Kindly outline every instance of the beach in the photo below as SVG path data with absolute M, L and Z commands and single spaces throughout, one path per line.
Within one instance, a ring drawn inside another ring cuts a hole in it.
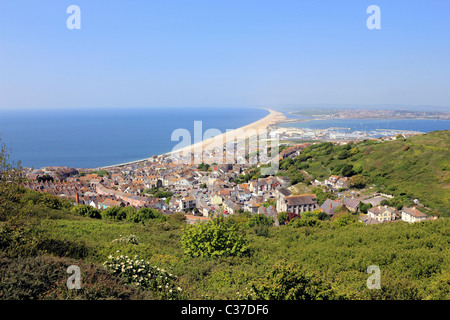
M 204 140 L 176 150 L 161 154 L 160 156 L 167 155 L 184 155 L 190 153 L 199 152 L 217 149 L 223 146 L 225 142 L 234 140 L 239 141 L 248 138 L 248 134 L 253 132 L 257 134 L 260 134 L 266 131 L 267 127 L 284 121 L 288 118 L 282 113 L 271 109 L 263 108 L 269 112 L 269 114 L 263 118 L 242 127 L 234 129 Z M 102 168 L 110 168 L 138 163 L 149 160 L 151 157 L 143 159 L 101 167 Z
M 211 151 L 215 149 L 220 148 L 227 142 L 236 141 L 240 141 L 255 135 L 261 134 L 266 131 L 267 127 L 285 121 L 286 117 L 283 113 L 270 109 L 264 108 L 269 111 L 269 115 L 248 125 L 235 129 L 226 132 L 182 148 L 166 153 L 167 155 L 182 154 L 186 154 L 190 152 L 195 153 L 206 151 Z

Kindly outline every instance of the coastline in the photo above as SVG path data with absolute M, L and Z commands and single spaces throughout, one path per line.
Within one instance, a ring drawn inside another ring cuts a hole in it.
M 230 130 L 226 132 L 179 149 L 170 151 L 156 156 L 172 155 L 181 154 L 188 152 L 194 152 L 200 150 L 204 151 L 207 150 L 213 150 L 218 147 L 223 146 L 225 141 L 229 141 L 233 138 L 237 138 L 237 140 L 242 140 L 249 137 L 244 133 L 253 130 L 259 133 L 264 132 L 268 126 L 277 124 L 286 120 L 287 118 L 284 113 L 267 108 L 261 108 L 269 111 L 269 114 L 263 118 L 242 127 Z M 103 169 L 117 167 L 134 164 L 149 160 L 152 156 L 139 160 L 106 166 L 98 167 L 99 169 Z

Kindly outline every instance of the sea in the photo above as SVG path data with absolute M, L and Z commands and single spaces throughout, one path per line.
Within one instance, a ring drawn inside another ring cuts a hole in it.
M 216 129 L 223 133 L 229 130 L 238 128 L 258 120 L 269 114 L 268 110 L 257 108 L 137 108 L 58 110 L 0 110 L 0 132 L 1 142 L 6 146 L 12 162 L 20 160 L 23 167 L 41 168 L 48 166 L 62 166 L 80 168 L 95 168 L 139 160 L 172 151 L 179 145 L 183 138 L 176 136 L 172 140 L 172 135 L 177 128 L 184 132 L 189 132 L 192 143 L 202 140 L 202 134 L 209 129 Z M 194 131 L 195 121 L 202 121 L 196 125 L 198 131 Z
M 281 125 L 284 127 L 292 127 L 310 129 L 332 129 L 333 131 L 350 132 L 355 132 L 392 131 L 396 130 L 407 131 L 413 131 L 425 133 L 440 130 L 450 130 L 450 120 L 418 119 L 331 119 L 317 120 L 307 117 L 302 117 L 301 121 L 288 123 Z
M 10 157 L 10 161 L 20 161 L 23 167 L 39 168 L 49 166 L 62 166 L 80 168 L 96 168 L 139 160 L 172 151 L 183 141 L 176 135 L 172 138 L 177 129 L 189 133 L 192 143 L 202 140 L 201 136 L 207 129 L 216 129 L 222 133 L 251 123 L 268 115 L 268 111 L 260 108 L 215 108 L 146 108 L 76 109 L 20 110 L 0 110 L 0 142 L 6 146 Z M 283 126 L 315 129 L 342 128 L 345 132 L 364 131 L 373 131 L 379 129 L 427 132 L 450 129 L 450 120 L 394 119 L 354 119 L 318 120 L 286 114 L 289 119 L 297 118 L 301 121 L 306 119 L 311 121 L 289 123 Z M 194 130 L 196 121 L 201 121 L 200 135 Z

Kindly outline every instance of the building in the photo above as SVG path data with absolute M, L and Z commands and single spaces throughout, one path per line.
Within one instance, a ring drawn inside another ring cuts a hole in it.
M 312 194 L 303 194 L 305 195 L 285 196 L 284 201 L 280 203 L 279 208 L 277 207 L 278 212 L 289 212 L 297 214 L 308 211 L 313 211 L 318 209 L 318 205 L 316 201 L 316 195 Z
M 292 195 L 291 191 L 284 187 L 280 187 L 275 190 L 275 196 L 277 200 L 276 204 L 276 208 L 278 212 L 287 212 L 284 210 L 280 210 L 285 207 L 285 198 Z
M 331 216 L 335 214 L 336 208 L 343 206 L 349 210 L 351 212 L 357 212 L 359 208 L 359 200 L 351 198 L 344 197 L 344 198 L 340 200 L 336 200 L 326 199 L 324 203 L 320 206 L 320 209 L 328 215 Z
M 379 206 L 371 208 L 368 211 L 368 217 L 375 220 L 379 222 L 385 222 L 394 221 L 396 216 L 397 211 L 395 208 L 389 207 L 385 205 L 386 206 Z
M 181 211 L 190 210 L 196 207 L 196 200 L 195 198 L 191 196 L 187 196 L 179 199 L 177 199 L 178 209 Z
M 339 201 L 332 200 L 330 199 L 326 199 L 324 203 L 319 208 L 329 216 L 333 216 L 334 215 L 337 208 L 341 205 Z
M 417 207 L 412 207 L 414 208 L 403 208 L 401 212 L 401 219 L 404 221 L 411 223 L 412 223 L 425 220 L 429 217 L 415 208 Z

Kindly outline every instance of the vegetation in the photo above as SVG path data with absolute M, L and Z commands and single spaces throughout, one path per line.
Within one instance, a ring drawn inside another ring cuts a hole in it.
M 20 166 L 7 164 L 4 152 L 0 157 L 1 172 L 0 179 L 0 299 L 342 299 L 450 299 L 450 219 L 444 218 L 410 224 L 401 221 L 368 226 L 359 222 L 342 207 L 332 219 L 328 220 L 317 212 L 304 213 L 287 224 L 275 227 L 268 223 L 266 217 L 252 216 L 245 213 L 214 219 L 210 222 L 186 225 L 184 215 L 180 213 L 162 217 L 151 211 L 128 208 L 112 208 L 102 211 L 100 219 L 90 212 L 89 208 L 74 206 L 72 201 L 20 188 Z M 313 148 L 307 152 L 311 167 L 337 152 L 339 147 L 324 146 L 317 150 Z M 68 275 L 66 271 L 69 265 L 78 265 L 82 271 L 82 287 L 78 290 L 68 290 L 66 286 Z M 381 290 L 367 289 L 367 268 L 371 265 L 378 265 L 381 271 Z M 374 153 L 380 144 L 367 141 L 365 145 L 357 144 L 358 152 L 348 158 L 358 173 L 362 159 L 351 161 L 352 158 L 366 152 L 371 146 Z M 331 167 L 336 168 L 340 160 L 331 160 L 329 164 L 307 171 L 317 176 Z M 395 193 L 402 193 L 403 175 L 397 174 L 400 180 L 385 186 Z M 363 165 L 360 173 L 371 183 L 376 176 L 370 173 L 378 170 L 374 163 L 375 170 Z M 430 167 L 424 169 L 431 174 L 440 160 L 440 169 L 447 168 L 446 162 L 432 157 Z M 442 190 L 435 190 L 437 197 L 433 198 L 432 204 L 445 203 Z M 416 140 L 408 138 L 409 150 L 400 152 L 409 152 L 419 149 Z M 435 144 L 430 144 L 442 153 L 440 137 L 435 137 Z M 445 169 L 435 183 L 449 179 Z M 284 220 L 285 214 L 279 213 L 279 221 Z
M 210 166 L 209 164 L 206 164 L 202 162 L 202 163 L 198 165 L 198 169 L 204 171 L 205 171 L 209 170 Z
M 145 188 L 142 192 L 142 193 L 147 194 L 151 194 L 153 197 L 158 198 L 168 198 L 173 196 L 173 192 L 164 190 L 160 188 L 156 187 L 152 187 L 154 188 Z
M 181 244 L 186 254 L 195 257 L 209 257 L 232 256 L 241 256 L 246 253 L 247 249 L 245 237 L 239 230 L 236 224 L 231 220 L 225 220 L 222 216 L 214 219 L 209 223 L 202 223 L 192 226 L 187 226 L 181 238 Z
M 336 146 L 329 142 L 314 144 L 304 149 L 301 155 L 294 159 L 288 158 L 280 162 L 280 175 L 286 175 L 291 177 L 291 183 L 295 184 L 303 181 L 308 182 L 304 170 L 310 175 L 309 179 L 315 179 L 324 180 L 333 174 L 350 177 L 350 186 L 359 189 L 367 187 L 374 187 L 376 191 L 394 195 L 393 206 L 399 208 L 412 205 L 412 200 L 417 199 L 424 204 L 426 213 L 450 217 L 450 162 L 450 131 L 436 131 L 433 132 L 393 141 L 385 141 L 365 140 L 359 143 Z M 319 203 L 324 201 L 322 193 L 317 194 Z
M 102 169 L 103 170 L 93 171 L 89 172 L 92 174 L 96 174 L 101 177 L 108 176 L 111 174 L 106 170 Z

